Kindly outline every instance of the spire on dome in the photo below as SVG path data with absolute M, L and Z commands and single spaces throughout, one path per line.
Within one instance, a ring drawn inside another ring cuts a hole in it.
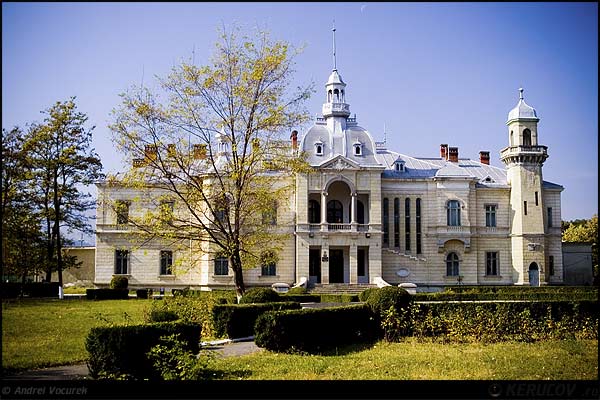
M 523 95 L 524 90 L 521 86 L 521 88 L 519 88 L 520 96 L 520 100 L 524 100 L 524 96 Z
M 336 49 L 335 34 L 336 30 L 335 25 L 335 20 L 333 20 L 333 26 L 332 30 L 333 34 L 333 71 L 337 71 L 336 58 Z
M 509 112 L 508 116 L 508 120 L 507 125 L 511 120 L 522 119 L 526 119 L 538 121 L 539 119 L 537 115 L 536 110 L 525 102 L 523 93 L 524 89 L 519 87 L 519 101 L 517 105 Z

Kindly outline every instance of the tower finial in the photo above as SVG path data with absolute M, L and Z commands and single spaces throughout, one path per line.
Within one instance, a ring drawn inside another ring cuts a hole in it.
M 524 90 L 522 87 L 520 89 L 519 87 L 520 96 L 520 100 L 523 100 L 524 98 L 523 94 Z
M 336 61 L 336 51 L 335 34 L 336 30 L 335 25 L 335 20 L 333 20 L 333 26 L 332 30 L 333 34 L 333 62 L 334 66 L 333 71 L 337 70 Z

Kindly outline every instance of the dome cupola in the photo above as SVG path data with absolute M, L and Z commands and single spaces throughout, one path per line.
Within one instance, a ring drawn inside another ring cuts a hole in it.
M 535 109 L 527 104 L 524 100 L 523 91 L 525 90 L 522 88 L 519 89 L 520 94 L 520 98 L 518 104 L 509 112 L 508 117 L 507 124 L 514 120 L 532 120 L 539 121 L 537 114 Z

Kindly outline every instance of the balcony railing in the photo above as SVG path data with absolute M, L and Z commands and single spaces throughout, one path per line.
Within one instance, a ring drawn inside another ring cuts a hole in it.
M 97 230 L 112 231 L 116 230 L 119 231 L 125 231 L 129 230 L 133 228 L 133 226 L 128 224 L 97 224 L 96 226 Z
M 510 146 L 505 148 L 501 150 L 501 158 L 505 156 L 509 155 L 513 153 L 525 153 L 540 154 L 538 153 L 547 154 L 547 146 L 539 145 L 535 146 Z
M 346 223 L 324 224 L 319 224 L 312 223 L 308 224 L 297 224 L 297 232 L 316 232 L 321 231 L 323 227 L 325 232 L 330 232 L 372 232 L 379 229 L 379 225 L 369 224 L 356 224 Z M 354 225 L 355 229 L 352 229 Z
M 351 229 L 351 224 L 328 224 L 328 231 L 350 231 Z

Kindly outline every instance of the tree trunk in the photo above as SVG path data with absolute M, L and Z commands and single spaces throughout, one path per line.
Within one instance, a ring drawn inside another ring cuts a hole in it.
M 59 288 L 59 298 L 62 298 L 62 288 L 63 284 L 62 275 L 62 268 L 63 266 L 61 246 L 60 223 L 60 200 L 58 194 L 58 171 L 55 167 L 53 179 L 53 187 L 54 191 L 53 195 L 53 199 L 55 215 L 55 220 L 54 227 L 56 235 L 56 247 L 57 269 Z
M 245 291 L 245 287 L 244 283 L 242 265 L 240 257 L 239 252 L 237 252 L 229 258 L 234 275 L 234 281 L 238 303 L 243 295 Z
M 47 211 L 46 221 L 47 220 L 47 258 L 46 281 L 51 282 L 52 267 L 53 255 L 53 250 L 54 246 L 53 241 L 53 236 L 51 224 L 51 220 Z

